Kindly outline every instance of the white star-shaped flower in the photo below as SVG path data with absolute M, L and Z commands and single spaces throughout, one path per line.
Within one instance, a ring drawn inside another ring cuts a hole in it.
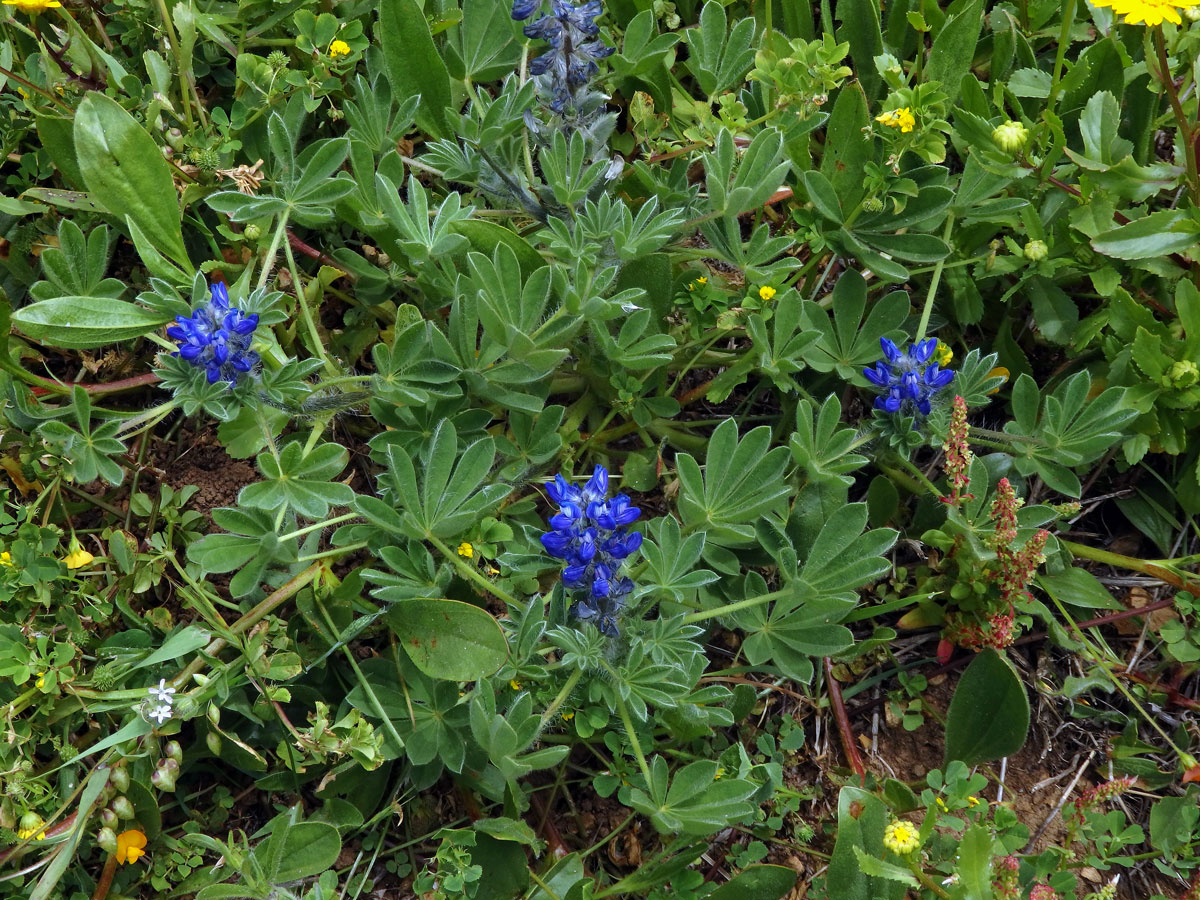
M 173 701 L 172 695 L 176 693 L 175 689 L 167 686 L 165 679 L 161 679 L 158 688 L 152 687 L 148 689 L 149 695 L 156 700 L 164 704 L 170 705 Z
M 162 704 L 151 710 L 149 714 L 149 718 L 156 720 L 157 724 L 161 726 L 161 724 L 172 717 L 172 707 L 168 704 Z

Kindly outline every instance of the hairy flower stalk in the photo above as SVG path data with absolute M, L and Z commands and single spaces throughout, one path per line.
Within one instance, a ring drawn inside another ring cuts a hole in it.
M 613 638 L 619 635 L 617 620 L 634 583 L 619 573 L 624 562 L 640 548 L 643 538 L 641 532 L 630 532 L 625 529 L 641 515 L 624 493 L 608 499 L 608 473 L 604 467 L 598 466 L 583 488 L 572 485 L 560 474 L 546 484 L 547 493 L 559 506 L 559 512 L 548 520 L 552 529 L 541 537 L 542 544 L 549 554 L 566 562 L 563 572 L 564 587 L 575 600 L 570 610 L 577 619 L 594 623 L 603 634 Z
M 222 380 L 234 385 L 244 375 L 251 372 L 260 362 L 259 355 L 249 348 L 259 320 L 258 314 L 248 314 L 231 305 L 226 286 L 222 283 L 214 283 L 211 287 L 211 300 L 194 311 L 190 317 L 176 316 L 176 324 L 167 329 L 167 336 L 180 343 L 177 355 L 198 368 L 203 369 L 210 385 Z
M 1040 529 L 1019 548 L 1015 546 L 1018 534 L 1017 512 L 1023 503 L 1006 477 L 997 484 L 997 492 L 990 511 L 996 529 L 988 541 L 996 551 L 997 565 L 988 569 L 988 579 L 996 585 L 1005 608 L 990 615 L 982 625 L 973 623 L 958 624 L 951 628 L 958 645 L 975 649 L 986 647 L 1001 649 L 1010 645 L 1016 637 L 1015 618 L 1017 604 L 1031 598 L 1027 587 L 1039 566 L 1045 559 L 1043 551 L 1050 535 L 1045 529 Z
M 882 393 L 875 401 L 875 408 L 890 413 L 929 415 L 934 397 L 940 390 L 950 384 L 954 377 L 954 371 L 942 369 L 932 358 L 937 345 L 937 338 L 930 338 L 912 345 L 905 352 L 884 336 L 879 340 L 885 358 L 863 371 L 864 376 Z
M 551 13 L 540 17 L 523 28 L 526 37 L 547 41 L 550 49 L 530 62 L 529 71 L 538 81 L 539 89 L 548 102 L 550 110 L 563 117 L 579 114 L 585 106 L 584 99 L 589 81 L 599 70 L 598 61 L 612 54 L 615 49 L 598 40 L 599 28 L 594 21 L 603 11 L 602 2 L 594 0 L 576 6 L 565 0 L 551 0 Z M 541 8 L 543 0 L 515 0 L 512 9 L 512 19 L 520 21 L 528 19 Z
M 945 503 L 956 506 L 973 495 L 962 493 L 969 484 L 969 471 L 973 456 L 968 444 L 967 406 L 963 397 L 957 395 L 953 403 L 947 438 L 943 446 L 945 457 L 944 469 L 951 491 L 950 496 L 941 498 Z

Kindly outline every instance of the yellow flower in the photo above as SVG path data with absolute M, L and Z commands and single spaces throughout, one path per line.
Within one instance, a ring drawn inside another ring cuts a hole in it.
M 940 796 L 936 800 L 936 804 L 938 808 L 944 811 L 947 809 L 946 803 L 944 801 Z
M 902 820 L 897 820 L 892 822 L 886 827 L 883 838 L 884 847 L 898 855 L 908 855 L 920 847 L 920 839 L 918 830 L 912 823 Z
M 43 12 L 47 9 L 61 7 L 62 4 L 56 0 L 3 0 L 4 5 L 15 6 L 27 15 L 34 15 Z
M 908 133 L 913 131 L 915 124 L 915 119 L 909 107 L 888 111 L 876 117 L 876 121 L 888 127 L 899 128 L 902 133 Z
M 351 53 L 351 49 L 347 43 L 339 39 L 333 41 L 330 45 L 328 53 L 331 58 L 336 58 L 339 56 L 346 56 Z
M 472 544 L 464 541 L 458 546 L 457 551 L 458 555 L 467 558 L 473 558 L 474 554 L 474 549 Z
M 1160 25 L 1164 20 L 1180 25 L 1182 20 L 1177 10 L 1196 6 L 1200 0 L 1092 0 L 1095 7 L 1111 7 L 1114 13 L 1123 16 L 1125 24 L 1144 24 L 1150 26 Z
M 703 285 L 707 284 L 707 277 L 701 276 L 696 279 L 696 283 L 703 286 Z
M 980 804 L 980 800 L 974 796 L 968 796 L 967 800 L 969 808 L 974 808 Z
M 45 672 L 39 672 L 35 684 L 36 688 L 40 689 L 44 687 L 45 683 Z
M 952 362 L 954 355 L 952 348 L 950 346 L 939 340 L 934 353 L 934 357 L 939 366 L 945 368 Z
M 69 570 L 75 570 L 88 565 L 94 560 L 94 556 L 83 548 L 76 545 L 63 560 L 62 560 Z
M 575 712 L 568 712 L 562 714 L 562 718 L 564 721 L 568 721 L 572 720 L 575 716 Z
M 770 301 L 777 293 L 776 288 L 769 286 L 761 286 L 758 291 L 758 296 L 764 301 Z
M 11 568 L 15 565 L 12 561 L 11 555 L 9 551 L 0 552 L 0 566 Z
M 117 850 L 115 855 L 117 862 L 123 864 L 136 862 L 145 853 L 144 848 L 147 842 L 145 834 L 138 830 L 129 830 L 121 833 L 117 838 Z
M 510 681 L 510 688 L 516 691 L 521 690 L 522 686 L 515 678 Z

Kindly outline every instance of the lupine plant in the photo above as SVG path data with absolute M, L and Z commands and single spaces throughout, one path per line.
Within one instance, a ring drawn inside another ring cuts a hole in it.
M 0 13 L 0 392 L 0 900 L 163 898 L 506 900 L 873 898 L 1040 900 L 1200 897 L 1200 575 L 1200 130 L 1196 109 L 1200 0 L 747 3 L 743 0 L 369 0 L 351 4 L 5 0 Z

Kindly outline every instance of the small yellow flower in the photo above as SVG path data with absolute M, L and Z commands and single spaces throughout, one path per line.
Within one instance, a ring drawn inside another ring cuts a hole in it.
M 458 546 L 457 551 L 458 555 L 467 558 L 473 558 L 475 552 L 472 544 L 464 541 Z
M 145 834 L 138 830 L 129 830 L 121 833 L 117 838 L 117 850 L 115 856 L 118 863 L 123 864 L 136 862 L 139 858 L 145 854 L 144 848 L 147 842 Z
M 1125 24 L 1144 24 L 1148 26 L 1158 26 L 1165 20 L 1179 25 L 1182 21 L 1177 10 L 1196 6 L 1200 0 L 1092 0 L 1095 7 L 1111 7 L 1114 13 L 1123 16 Z
M 77 545 L 62 560 L 69 570 L 74 570 L 79 569 L 88 565 L 94 560 L 94 555 Z
M 952 348 L 950 346 L 939 340 L 934 353 L 934 357 L 939 366 L 946 367 L 953 361 L 954 355 Z
M 336 58 L 340 56 L 348 56 L 351 52 L 351 47 L 345 42 L 339 39 L 333 41 L 330 45 L 328 53 L 331 58 Z
M 707 284 L 708 279 L 704 276 L 700 276 L 687 286 L 687 291 L 694 291 L 698 285 L 702 287 Z
M 758 291 L 758 296 L 764 301 L 769 301 L 775 297 L 778 291 L 774 287 L 768 286 L 761 286 Z
M 45 686 L 45 672 L 39 672 L 35 684 L 36 688 L 40 689 Z
M 13 568 L 14 564 L 9 551 L 0 552 L 0 566 L 11 568 Z
M 36 15 L 50 8 L 59 8 L 62 4 L 57 0 L 3 0 L 3 5 L 15 6 L 27 15 Z
M 903 133 L 909 133 L 913 131 L 916 121 L 909 106 L 904 108 L 885 112 L 876 117 L 876 121 L 888 127 L 897 128 Z
M 726 773 L 725 767 L 718 767 L 718 768 L 714 776 L 714 780 L 718 780 L 722 778 Z
M 522 687 L 521 683 L 515 679 L 511 679 L 509 684 L 511 689 L 515 691 L 521 691 Z
M 567 712 L 562 714 L 562 718 L 564 721 L 568 721 L 572 720 L 575 716 L 575 712 Z
M 892 822 L 886 827 L 883 838 L 884 847 L 898 855 L 907 855 L 918 849 L 920 845 L 920 839 L 918 830 L 912 823 L 902 820 L 897 820 Z
M 974 796 L 969 796 L 967 799 L 968 805 L 970 808 L 974 808 L 980 804 L 980 799 Z
M 696 283 L 703 286 L 703 285 L 707 284 L 708 279 L 705 276 L 701 276 L 696 279 Z
M 942 798 L 938 797 L 936 800 L 936 804 L 939 809 L 945 811 L 947 808 L 946 804 Z

